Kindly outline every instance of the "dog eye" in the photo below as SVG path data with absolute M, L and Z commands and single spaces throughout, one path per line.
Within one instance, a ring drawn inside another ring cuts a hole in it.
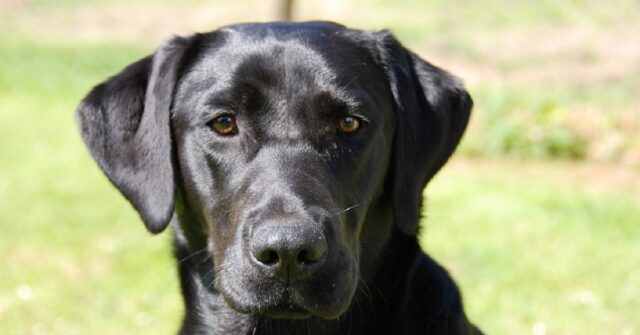
M 360 127 L 360 120 L 356 117 L 349 115 L 347 115 L 340 118 L 337 125 L 339 132 L 343 134 L 351 134 L 356 132 Z
M 237 125 L 234 117 L 230 115 L 223 115 L 216 118 L 208 124 L 210 128 L 217 132 L 218 134 L 227 136 L 229 135 L 233 135 L 237 133 Z

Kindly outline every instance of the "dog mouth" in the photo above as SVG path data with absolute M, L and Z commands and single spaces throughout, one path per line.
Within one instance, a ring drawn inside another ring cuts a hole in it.
M 350 302 L 343 306 L 326 306 L 315 298 L 302 293 L 291 286 L 282 289 L 252 300 L 243 302 L 235 299 L 233 294 L 229 294 L 223 289 L 221 293 L 228 305 L 234 310 L 242 314 L 266 316 L 267 317 L 277 319 L 303 319 L 316 317 L 327 320 L 334 319 L 343 314 Z
M 300 304 L 296 303 L 290 299 L 289 294 L 287 294 L 287 297 L 283 299 L 280 303 L 264 308 L 256 313 L 255 314 L 263 315 L 269 317 L 277 319 L 303 319 L 308 318 L 314 315 L 314 313 L 303 307 Z

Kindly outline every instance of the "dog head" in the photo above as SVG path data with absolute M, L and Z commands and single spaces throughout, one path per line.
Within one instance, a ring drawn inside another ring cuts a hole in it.
M 164 230 L 176 211 L 183 226 L 206 237 L 214 262 L 217 289 L 231 307 L 242 313 L 288 318 L 315 316 L 334 319 L 349 307 L 360 273 L 367 270 L 362 257 L 376 258 L 393 233 L 416 235 L 423 188 L 453 152 L 467 124 L 472 102 L 464 88 L 454 77 L 415 56 L 386 32 L 364 32 L 329 23 L 232 25 L 207 34 L 171 39 L 152 55 L 140 60 L 92 90 L 77 109 L 82 135 L 93 156 L 107 176 L 138 211 L 147 228 L 154 233 Z

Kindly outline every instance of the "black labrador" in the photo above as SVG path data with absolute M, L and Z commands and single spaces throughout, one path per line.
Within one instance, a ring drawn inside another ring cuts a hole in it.
M 416 238 L 424 186 L 450 157 L 465 130 L 472 106 L 471 98 L 458 79 L 407 51 L 390 33 L 353 30 L 331 22 L 237 24 L 208 33 L 170 39 L 152 55 L 135 62 L 91 91 L 76 111 L 83 139 L 102 170 L 139 213 L 149 231 L 159 234 L 170 222 L 175 233 L 175 250 L 186 311 L 180 334 L 481 334 L 466 318 L 458 288 L 444 269 L 421 251 Z

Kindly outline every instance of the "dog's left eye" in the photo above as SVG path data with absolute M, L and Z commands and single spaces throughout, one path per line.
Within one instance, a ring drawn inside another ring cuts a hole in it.
M 230 115 L 223 115 L 214 119 L 213 121 L 209 122 L 208 126 L 219 134 L 226 136 L 233 135 L 237 133 L 237 126 L 236 121 L 234 117 Z
M 338 121 L 337 126 L 340 133 L 345 134 L 351 134 L 356 132 L 360 127 L 361 122 L 360 119 L 354 116 L 350 115 L 348 115 L 341 117 Z

